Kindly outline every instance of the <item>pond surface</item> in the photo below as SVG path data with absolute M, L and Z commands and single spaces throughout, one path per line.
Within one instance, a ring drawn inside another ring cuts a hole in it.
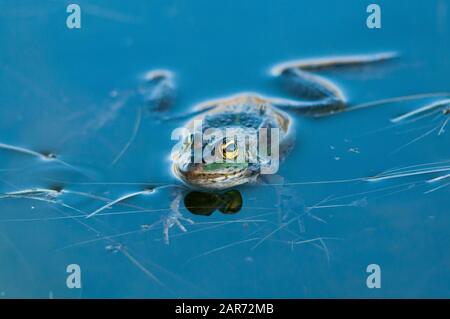
M 426 93 L 450 93 L 450 10 L 448 1 L 377 1 L 382 10 L 382 29 L 367 29 L 365 1 L 256 1 L 81 1 L 82 29 L 67 29 L 65 1 L 3 1 L 0 11 L 0 143 L 21 149 L 0 148 L 0 249 L 0 297 L 78 298 L 253 297 L 450 297 L 450 197 L 448 184 L 450 124 L 445 133 L 445 112 L 393 125 L 390 119 L 444 98 L 445 94 L 374 106 L 319 119 L 291 114 L 296 124 L 296 146 L 279 168 L 276 185 L 246 185 L 236 188 L 242 199 L 242 209 L 220 211 L 192 214 L 183 204 L 189 190 L 183 187 L 180 209 L 182 227 L 170 227 L 168 245 L 163 234 L 164 223 L 176 222 L 171 206 L 181 183 L 171 173 L 172 130 L 183 125 L 185 120 L 162 121 L 145 107 L 139 89 L 146 71 L 164 68 L 174 72 L 176 84 L 176 102 L 167 114 L 182 114 L 198 103 L 248 90 L 268 96 L 292 98 L 268 72 L 273 65 L 287 60 L 396 51 L 400 55 L 389 63 L 320 73 L 340 87 L 352 105 L 388 98 Z M 138 195 L 106 208 L 90 219 L 84 217 L 115 199 L 154 186 L 165 186 L 148 195 Z M 68 289 L 66 266 L 74 263 L 81 267 L 82 289 Z M 366 288 L 367 268 L 371 263 L 381 266 L 382 284 L 380 289 Z M 34 188 L 58 191 L 9 196 L 4 194 Z M 369 181 L 365 178 L 388 171 L 394 178 Z M 38 155 L 56 153 L 56 160 Z M 280 202 L 277 192 L 281 187 L 284 194 Z

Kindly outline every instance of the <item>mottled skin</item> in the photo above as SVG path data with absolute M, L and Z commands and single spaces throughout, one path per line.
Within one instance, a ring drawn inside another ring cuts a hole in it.
M 279 128 L 280 136 L 280 147 L 281 155 L 284 156 L 290 149 L 294 137 L 292 120 L 288 114 L 272 106 L 269 101 L 254 95 L 242 95 L 220 103 L 216 107 L 206 112 L 195 117 L 185 126 L 193 131 L 194 120 L 202 120 L 203 127 L 203 131 L 209 128 L 240 128 L 244 131 L 247 129 L 253 129 L 258 130 L 262 128 Z M 187 184 L 196 188 L 211 189 L 225 189 L 245 183 L 255 181 L 259 175 L 261 166 L 264 159 L 259 157 L 256 163 L 251 162 L 243 163 L 214 163 L 210 164 L 198 163 L 192 163 L 189 156 L 184 156 L 184 160 L 181 154 L 174 162 L 173 169 L 174 174 Z M 192 142 L 187 141 L 186 148 L 181 151 L 190 154 Z M 187 135 L 186 140 L 193 138 Z M 257 157 L 257 154 L 251 154 Z
M 185 127 L 192 129 L 195 120 L 203 120 L 202 130 L 209 128 L 232 128 L 244 130 L 248 128 L 256 129 L 265 128 L 280 128 L 279 146 L 281 159 L 288 153 L 293 144 L 294 137 L 293 120 L 285 111 L 291 111 L 301 115 L 318 116 L 333 114 L 345 109 L 347 102 L 338 87 L 326 79 L 310 72 L 349 66 L 360 66 L 370 63 L 385 61 L 395 56 L 391 53 L 340 57 L 302 61 L 295 61 L 281 64 L 272 68 L 272 74 L 283 80 L 289 90 L 299 99 L 293 100 L 274 98 L 268 98 L 252 93 L 245 93 L 223 99 L 206 102 L 194 108 L 193 115 Z M 211 190 L 220 190 L 255 181 L 260 174 L 260 168 L 268 158 L 262 158 L 257 154 L 250 154 L 258 158 L 257 163 L 241 163 L 237 164 L 227 163 L 191 163 L 193 136 L 184 136 L 184 146 L 173 155 L 173 174 L 190 187 Z M 220 143 L 215 140 L 204 143 Z

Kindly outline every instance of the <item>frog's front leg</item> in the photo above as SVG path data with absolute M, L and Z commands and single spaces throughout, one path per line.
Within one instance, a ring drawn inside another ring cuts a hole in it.
M 283 109 L 292 110 L 303 114 L 316 116 L 330 114 L 343 110 L 346 105 L 346 101 L 344 95 L 336 85 L 330 81 L 320 76 L 310 73 L 316 71 L 346 67 L 354 67 L 363 66 L 367 64 L 385 61 L 397 56 L 392 53 L 384 53 L 382 54 L 348 56 L 288 62 L 275 66 L 272 70 L 272 74 L 281 78 L 285 83 L 290 91 L 298 97 L 308 99 L 304 101 L 296 101 L 280 99 L 272 102 L 275 106 Z
M 163 217 L 163 230 L 164 240 L 166 244 L 169 244 L 169 231 L 175 224 L 181 231 L 186 232 L 187 230 L 181 222 L 182 220 L 190 224 L 195 224 L 192 220 L 183 216 L 180 211 L 180 204 L 183 197 L 183 193 L 179 190 L 175 190 L 175 198 L 171 201 L 169 214 Z

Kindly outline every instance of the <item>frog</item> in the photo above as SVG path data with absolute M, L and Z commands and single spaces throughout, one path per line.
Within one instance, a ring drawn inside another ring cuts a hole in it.
M 394 51 L 362 55 L 340 56 L 283 62 L 272 67 L 270 71 L 271 75 L 282 81 L 295 99 L 272 97 L 267 97 L 255 92 L 243 92 L 223 98 L 210 100 L 196 105 L 189 112 L 175 118 L 189 118 L 183 127 L 187 129 L 177 148 L 172 151 L 172 171 L 174 176 L 192 189 L 220 191 L 261 180 L 263 168 L 270 164 L 272 159 L 258 153 L 258 148 L 238 142 L 247 130 L 278 129 L 278 161 L 282 162 L 294 147 L 296 134 L 294 116 L 322 117 L 340 113 L 348 109 L 349 103 L 342 91 L 335 83 L 316 73 L 322 71 L 353 67 L 360 68 L 366 65 L 384 62 L 392 59 L 398 55 Z M 157 80 L 159 84 L 153 84 L 157 98 L 153 95 L 152 102 L 155 108 L 159 108 L 159 104 L 165 104 L 170 99 L 167 95 L 173 94 L 173 85 L 167 85 L 172 79 L 170 71 L 158 72 Z M 217 162 L 192 161 L 194 149 L 205 149 L 208 144 L 214 144 Z M 209 129 L 234 130 L 237 136 L 231 139 L 226 137 L 212 138 L 195 141 L 195 134 L 204 133 Z M 253 159 L 242 162 L 233 162 L 241 152 L 246 152 L 246 158 Z M 200 129 L 195 132 L 194 127 L 196 123 L 201 123 Z M 163 88 L 172 88 L 167 93 Z

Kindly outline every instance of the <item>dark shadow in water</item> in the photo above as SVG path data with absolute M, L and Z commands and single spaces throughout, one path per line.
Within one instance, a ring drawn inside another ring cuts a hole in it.
M 188 211 L 195 215 L 210 216 L 215 210 L 219 210 L 222 214 L 236 214 L 241 210 L 243 203 L 242 194 L 237 190 L 230 190 L 223 193 L 215 193 L 195 191 L 189 192 L 184 198 L 184 204 Z

